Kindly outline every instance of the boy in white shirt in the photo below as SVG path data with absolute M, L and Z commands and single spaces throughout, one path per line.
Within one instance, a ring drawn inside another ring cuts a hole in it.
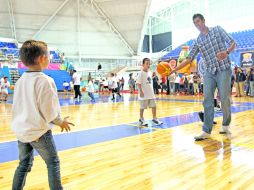
M 48 67 L 49 61 L 49 54 L 47 44 L 40 41 L 31 40 L 24 42 L 20 50 L 20 58 L 24 65 L 28 67 L 28 69 L 16 83 L 13 100 L 12 123 L 12 129 L 15 133 L 18 140 L 19 156 L 19 165 L 16 170 L 13 181 L 12 189 L 23 189 L 25 184 L 27 174 L 31 171 L 34 157 L 33 152 L 35 149 L 46 163 L 48 171 L 48 178 L 50 189 L 62 190 L 59 160 L 51 129 L 56 125 L 60 126 L 61 131 L 70 131 L 70 125 L 74 124 L 67 122 L 67 117 L 62 119 L 60 115 L 60 106 L 56 86 L 53 79 L 41 72 Z
M 67 96 L 69 88 L 69 83 L 65 81 L 64 80 L 63 87 L 64 92 Z
M 4 77 L 3 79 L 5 79 L 1 82 L 0 86 L 1 90 L 0 91 L 2 96 L 1 97 L 0 102 L 2 100 L 3 101 L 7 101 L 8 93 L 8 89 L 10 86 L 10 82 L 8 81 L 8 77 Z
M 74 86 L 75 95 L 74 99 L 78 98 L 78 96 L 80 100 L 82 96 L 80 90 L 81 79 L 82 80 L 80 73 L 79 75 L 76 70 L 73 70 L 73 77 L 72 75 Z
M 150 59 L 146 58 L 144 58 L 143 61 L 143 67 L 142 71 L 139 72 L 136 83 L 137 83 L 138 88 L 139 92 L 140 106 L 140 114 L 139 125 L 142 126 L 147 126 L 147 124 L 145 122 L 143 114 L 144 114 L 144 109 L 148 109 L 146 108 L 148 107 L 152 108 L 153 119 L 152 121 L 153 125 L 159 125 L 163 123 L 157 119 L 156 114 L 156 104 L 155 100 L 156 98 L 154 93 L 153 86 L 152 73 L 149 71 L 150 67 Z
M 94 93 L 95 90 L 94 89 L 93 79 L 91 78 L 89 78 L 88 81 L 87 90 L 88 94 L 91 99 L 92 102 L 95 102 Z
M 109 85 L 107 77 L 105 80 L 104 78 L 102 82 L 103 86 L 102 92 L 104 93 L 105 90 L 106 92 L 106 89 L 109 93 Z
M 115 100 L 115 94 L 116 92 L 121 99 L 121 96 L 118 90 L 118 87 L 117 80 L 114 73 L 111 73 L 111 78 L 110 87 L 112 90 L 112 97 L 113 95 L 112 100 Z

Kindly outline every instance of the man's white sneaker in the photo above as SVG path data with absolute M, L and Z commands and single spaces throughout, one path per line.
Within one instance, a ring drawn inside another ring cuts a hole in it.
M 210 134 L 206 133 L 207 132 L 202 131 L 199 135 L 194 137 L 195 140 L 197 141 L 206 140 L 204 139 L 209 139 L 210 138 Z
M 222 126 L 219 133 L 222 134 L 231 134 L 230 129 L 229 130 L 230 126 L 226 126 L 222 125 Z

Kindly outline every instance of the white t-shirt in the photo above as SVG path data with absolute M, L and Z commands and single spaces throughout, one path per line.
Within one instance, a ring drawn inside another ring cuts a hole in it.
M 195 76 L 191 74 L 190 76 L 189 74 L 189 83 L 193 83 L 193 76 Z
M 41 72 L 25 72 L 17 82 L 15 88 L 13 100 L 12 113 L 12 129 L 15 133 L 18 140 L 22 142 L 31 142 L 36 140 L 44 134 L 53 127 L 52 121 L 55 120 L 60 113 L 60 108 L 57 90 L 54 80 L 50 77 L 46 75 Z
M 8 95 L 8 88 L 11 86 L 9 81 L 6 82 L 2 81 L 1 82 L 0 86 L 1 90 L 0 91 L 4 93 L 7 93 Z
M 139 99 L 141 100 L 154 99 L 156 98 L 154 93 L 153 86 L 152 73 L 150 71 L 146 72 L 142 70 L 142 71 L 139 72 L 136 82 L 137 84 L 141 84 L 142 91 L 144 92 L 144 97 L 140 97 L 140 92 L 139 95 Z
M 102 82 L 103 84 L 103 86 L 108 86 L 108 81 L 106 80 Z
M 169 80 L 172 84 L 173 82 L 174 84 L 176 77 L 175 73 L 174 73 L 169 76 Z
M 65 82 L 63 83 L 63 87 L 68 87 L 69 85 L 69 83 Z
M 180 83 L 180 77 L 177 75 L 175 79 L 175 83 Z
M 88 85 L 87 86 L 87 92 L 95 93 L 94 92 L 94 86 L 92 81 L 89 81 Z
M 112 77 L 110 83 L 110 88 L 113 89 L 117 88 L 118 86 L 117 85 L 117 81 L 116 77 Z
M 74 82 L 74 85 L 80 85 L 81 81 L 81 75 L 77 73 L 74 73 L 72 77 Z
M 117 82 L 120 82 L 120 78 L 117 76 L 115 77 Z

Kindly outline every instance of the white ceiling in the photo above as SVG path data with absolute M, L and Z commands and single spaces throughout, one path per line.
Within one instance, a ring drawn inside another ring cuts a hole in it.
M 117 35 L 112 32 L 106 23 L 91 6 L 91 0 L 88 0 L 88 4 L 85 0 L 69 0 L 65 5 L 39 34 L 35 39 L 46 41 L 49 45 L 57 48 L 61 51 L 65 52 L 66 56 L 78 56 L 79 48 L 81 56 L 89 56 L 93 57 L 102 56 L 131 56 L 130 52 L 117 36 Z M 107 17 L 113 25 L 115 29 L 119 32 L 123 39 L 136 54 L 143 38 L 142 31 L 144 25 L 148 6 L 149 9 L 150 0 L 94 0 L 94 1 Z M 13 5 L 14 18 L 16 31 L 17 40 L 21 43 L 28 39 L 32 38 L 65 0 L 10 0 Z M 8 10 L 8 0 L 0 0 L 0 37 L 12 38 L 10 23 L 10 18 Z M 79 1 L 80 15 L 80 40 L 78 37 L 78 1 Z

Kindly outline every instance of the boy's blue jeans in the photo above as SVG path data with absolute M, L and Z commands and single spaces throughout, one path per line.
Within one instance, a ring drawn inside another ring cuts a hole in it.
M 16 170 L 14 176 L 12 190 L 22 190 L 25 184 L 27 174 L 30 172 L 33 164 L 34 157 L 33 153 L 35 149 L 46 163 L 48 171 L 48 177 L 49 185 L 51 190 L 62 190 L 60 171 L 60 162 L 58 157 L 56 148 L 52 134 L 52 130 L 49 130 L 42 136 L 36 141 L 28 143 L 23 143 L 19 141 L 18 140 L 19 156 L 19 165 Z

